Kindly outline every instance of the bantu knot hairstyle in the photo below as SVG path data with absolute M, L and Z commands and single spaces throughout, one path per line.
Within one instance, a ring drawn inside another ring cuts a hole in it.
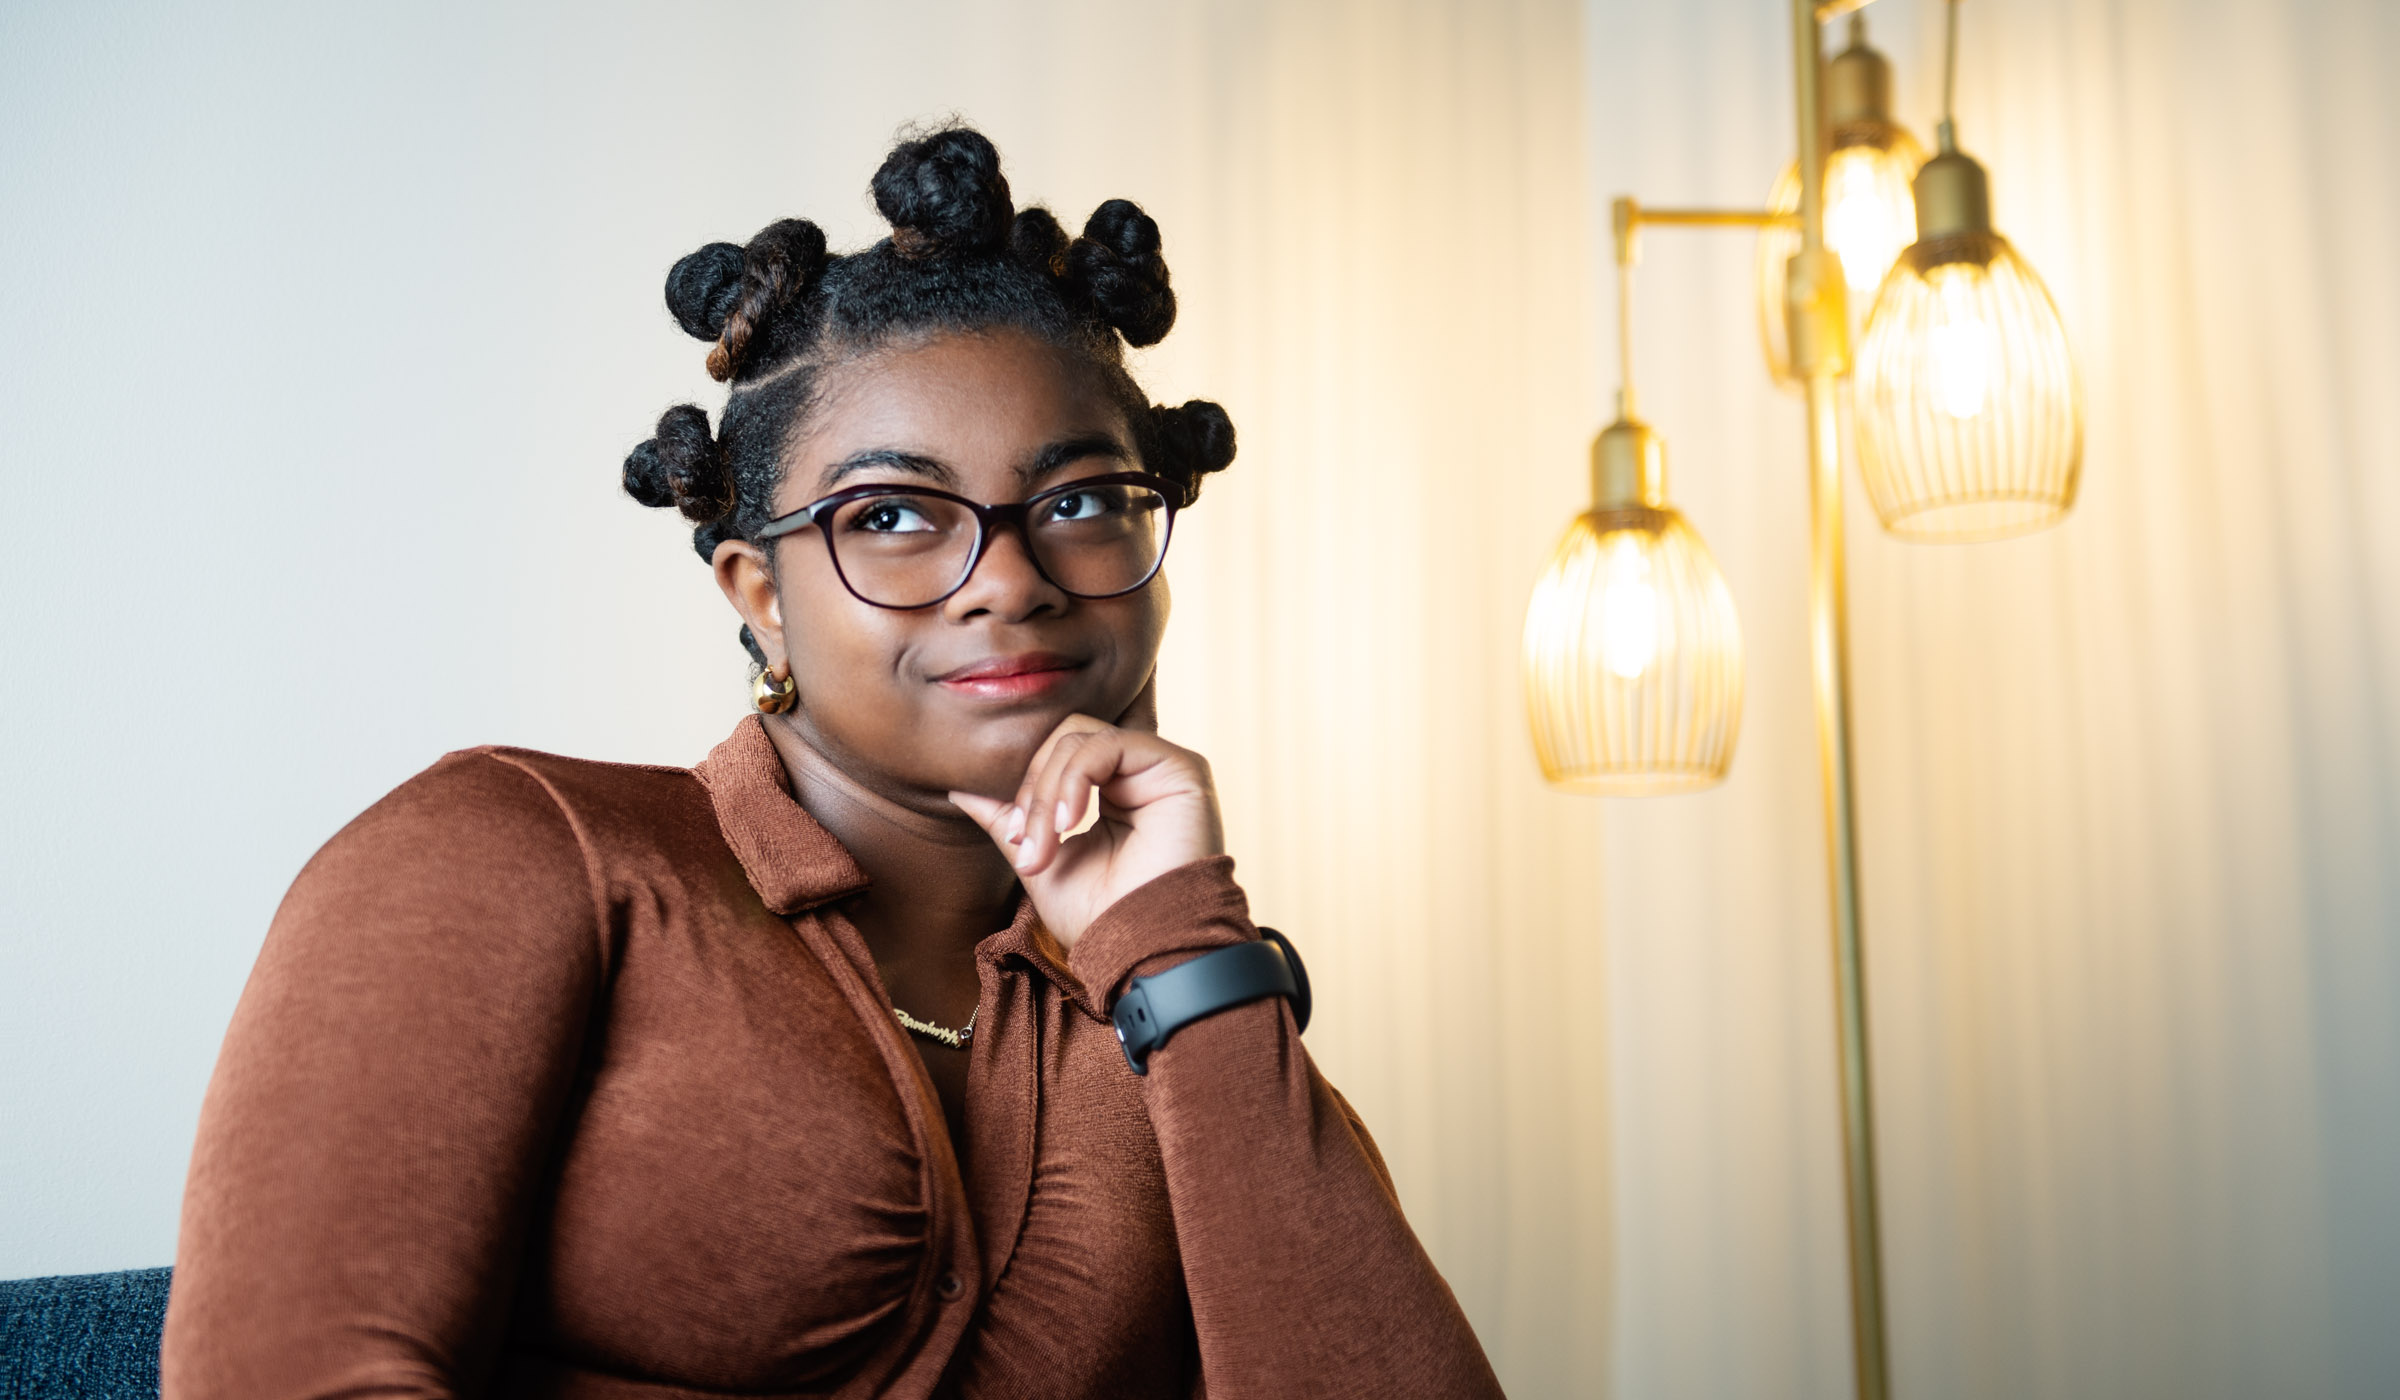
M 1225 410 L 1214 402 L 1193 399 L 1178 407 L 1155 405 L 1148 410 L 1148 437 L 1154 447 L 1145 448 L 1146 458 L 1156 456 L 1152 470 L 1172 480 L 1188 483 L 1186 496 L 1195 496 L 1200 476 L 1222 470 L 1232 462 L 1236 452 L 1235 430 Z
M 658 422 L 655 437 L 638 445 L 624 463 L 623 488 L 641 504 L 652 507 L 674 506 L 688 519 L 705 524 L 720 520 L 732 506 L 733 492 L 704 410 L 686 403 L 669 409 Z
M 707 561 L 726 539 L 755 539 L 781 482 L 783 448 L 812 408 L 820 371 L 898 337 L 1009 327 L 1032 334 L 1081 358 L 1096 371 L 1126 416 L 1147 469 L 1175 484 L 1188 505 L 1205 477 L 1232 462 L 1235 432 L 1223 408 L 1201 400 L 1174 407 L 1151 404 L 1124 368 L 1124 349 L 1154 345 L 1170 331 L 1177 312 L 1158 225 L 1133 202 L 1113 198 L 1097 208 L 1074 238 L 1047 209 L 1015 209 L 997 150 L 979 131 L 953 125 L 904 135 L 870 181 L 875 206 L 892 227 L 891 236 L 855 253 L 833 255 L 817 225 L 797 218 L 771 223 L 745 244 L 712 242 L 676 262 L 666 279 L 667 308 L 683 331 L 709 344 L 706 368 L 731 390 L 713 436 L 706 412 L 691 404 L 672 407 L 624 463 L 623 489 L 643 506 L 673 507 L 696 524 L 693 547 Z
M 1066 250 L 1066 278 L 1079 298 L 1095 309 L 1101 319 L 1119 331 L 1130 346 L 1145 347 L 1160 342 L 1172 327 L 1177 312 L 1157 224 L 1130 201 L 1115 198 L 1101 205 L 1086 223 L 1082 236 Z
M 797 346 L 776 344 L 773 332 L 793 319 L 776 314 L 806 295 L 828 266 L 827 247 L 823 232 L 808 221 L 784 219 L 766 227 L 746 247 L 714 242 L 678 261 L 668 275 L 667 307 L 687 334 L 715 342 L 706 361 L 710 375 L 721 383 L 735 378 L 753 358 L 770 362 L 788 356 Z
M 892 246 L 901 256 L 914 258 L 989 253 L 1007 241 L 1013 214 L 1010 192 L 995 147 L 979 133 L 959 126 L 900 142 L 873 177 L 871 188 L 876 208 L 893 227 Z

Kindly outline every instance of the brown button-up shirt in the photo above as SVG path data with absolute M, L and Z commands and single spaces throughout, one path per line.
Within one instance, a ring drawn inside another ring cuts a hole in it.
M 867 883 L 851 856 L 797 804 L 764 728 L 748 719 L 696 769 L 611 765 L 496 747 L 453 754 L 374 805 L 309 862 L 279 911 L 233 1021 L 206 1099 L 187 1191 L 163 1354 L 165 1400 L 416 1396 L 674 1397 L 1488 1396 L 1498 1389 L 1462 1313 L 1408 1228 L 1367 1133 L 1309 1061 L 1282 1001 L 1255 1002 L 1186 1027 L 1135 1077 L 1124 1064 L 1103 1007 L 1130 977 L 1256 935 L 1227 858 L 1200 861 L 1152 881 L 1102 914 L 1064 961 L 1023 902 L 1012 925 L 981 940 L 963 1155 L 843 904 Z

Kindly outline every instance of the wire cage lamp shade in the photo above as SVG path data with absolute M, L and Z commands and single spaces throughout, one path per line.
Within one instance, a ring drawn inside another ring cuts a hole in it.
M 1544 778 L 1566 791 L 1615 796 L 1658 795 L 1695 790 L 1721 782 L 1730 764 L 1739 727 L 1743 677 L 1739 625 L 1730 592 L 1703 541 L 1676 510 L 1664 506 L 1629 505 L 1591 509 L 1572 522 L 1535 588 L 1526 617 L 1521 661 L 1530 727 Z
M 1947 6 L 1943 117 L 1937 126 L 1937 151 L 1911 181 L 1917 236 L 1881 282 L 1853 363 L 1853 400 L 1862 477 L 1887 532 L 1909 540 L 1961 542 L 2023 534 L 2058 522 L 2076 500 L 2082 460 L 2082 396 L 2061 318 L 2043 282 L 1994 228 L 1987 173 L 1957 145 L 1951 100 L 1956 68 L 1956 0 Z
M 2001 538 L 2051 525 L 2072 507 L 2080 478 L 2082 431 L 2080 392 L 2060 316 L 2041 280 L 1998 233 L 1981 233 L 1914 245 L 1895 265 L 1879 292 L 1858 355 L 1854 386 L 1862 472 L 1868 493 L 1887 530 L 1906 539 L 1955 541 Z

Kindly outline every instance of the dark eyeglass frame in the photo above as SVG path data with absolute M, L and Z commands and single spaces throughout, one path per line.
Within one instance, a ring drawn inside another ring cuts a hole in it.
M 936 606 L 957 593 L 971 578 L 999 526 L 1014 526 L 1024 544 L 1026 556 L 1040 577 L 1072 598 L 1094 600 L 1125 596 L 1147 586 L 1163 565 L 1179 508 L 1177 488 L 1164 479 L 1145 472 L 1120 472 L 1079 478 L 1044 490 L 1020 502 L 986 505 L 941 489 L 892 481 L 868 483 L 838 491 L 767 522 L 757 531 L 760 541 L 771 541 L 815 525 L 824 539 L 833 569 L 847 591 L 868 605 L 895 611 L 911 611 Z M 842 507 L 858 500 L 886 494 L 936 498 L 954 503 L 972 512 L 978 523 L 978 538 L 958 577 L 941 595 L 923 603 L 904 605 L 884 603 L 866 596 L 848 578 L 826 522 Z M 1028 523 L 1035 508 L 1055 498 L 1106 485 L 1132 485 L 1152 490 L 1160 497 L 1166 517 L 1156 560 L 1138 582 L 1106 593 L 1083 593 L 1067 587 L 1049 573 L 1033 543 Z

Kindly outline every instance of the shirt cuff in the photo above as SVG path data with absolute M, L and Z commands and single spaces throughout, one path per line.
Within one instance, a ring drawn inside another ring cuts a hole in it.
M 1232 878 L 1233 859 L 1221 854 L 1192 862 L 1154 878 L 1110 905 L 1086 929 L 1069 953 L 1069 970 L 1100 1003 L 1105 1015 L 1132 976 L 1152 975 L 1200 953 L 1257 939 L 1258 933 L 1248 914 L 1246 896 Z

